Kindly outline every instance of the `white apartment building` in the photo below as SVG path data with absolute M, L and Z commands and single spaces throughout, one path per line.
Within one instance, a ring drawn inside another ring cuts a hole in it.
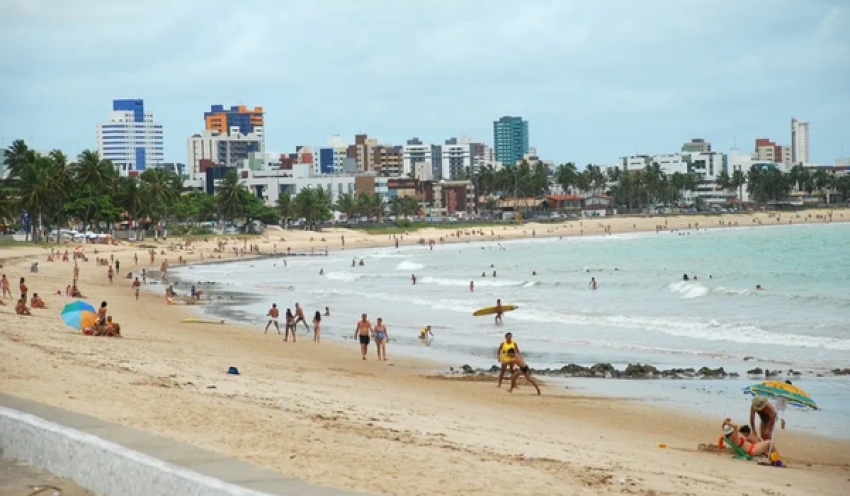
M 113 108 L 108 121 L 96 124 L 96 146 L 102 157 L 112 162 L 122 176 L 139 174 L 148 168 L 160 166 L 164 163 L 163 126 L 155 122 L 153 115 L 145 112 L 143 99 L 132 99 L 130 100 L 113 100 Z
M 243 161 L 250 158 L 254 154 L 263 154 L 265 150 L 261 128 L 255 128 L 255 132 L 245 135 L 240 133 L 237 127 L 233 127 L 228 134 L 213 130 L 206 130 L 201 134 L 196 134 L 188 139 L 188 152 L 187 171 L 191 178 L 198 179 L 203 177 L 203 164 L 207 163 L 228 167 L 235 167 Z
M 425 144 L 415 139 L 409 140 L 407 144 L 403 146 L 402 153 L 403 168 L 402 172 L 404 176 L 409 176 L 414 173 L 419 174 L 423 172 L 423 168 L 431 170 L 433 165 L 432 148 L 431 144 Z M 417 179 L 424 179 L 416 174 Z
M 473 170 L 473 145 L 469 143 L 464 143 L 448 144 L 441 146 L 442 157 L 441 164 L 441 178 L 451 180 L 459 179 L 463 177 L 467 169 Z
M 810 163 L 809 148 L 809 122 L 801 122 L 794 118 L 791 118 L 791 161 L 792 165 L 801 164 L 806 164 Z

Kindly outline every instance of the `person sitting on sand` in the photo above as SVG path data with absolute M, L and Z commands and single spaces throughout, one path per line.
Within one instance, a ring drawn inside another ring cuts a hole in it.
M 31 299 L 30 304 L 31 308 L 46 309 L 46 306 L 43 300 L 39 297 L 37 293 L 34 293 L 32 298 Z
M 107 335 L 115 337 L 119 337 L 121 336 L 120 332 L 121 328 L 119 323 L 113 321 L 112 316 L 108 316 L 105 328 Z
M 18 301 L 15 308 L 16 315 L 31 315 L 30 309 L 26 305 L 26 299 L 22 297 Z
M 85 298 L 85 297 L 79 290 L 75 284 L 71 288 L 71 297 L 76 298 Z
M 738 425 L 734 424 L 727 417 L 722 424 L 723 435 L 738 446 L 751 457 L 768 455 L 771 448 L 771 441 L 767 440 L 756 442 L 757 438 L 750 429 L 746 429 L 747 433 L 746 435 Z M 777 452 L 775 443 L 771 451 Z
M 508 351 L 509 363 L 517 366 L 518 368 L 511 376 L 511 386 L 508 392 L 512 392 L 516 387 L 516 383 L 519 376 L 523 375 L 529 383 L 535 387 L 538 395 L 541 394 L 537 381 L 530 376 L 530 369 L 518 351 L 514 349 L 509 349 Z
M 752 401 L 750 410 L 749 421 L 749 425 L 753 432 L 757 433 L 759 438 L 764 441 L 772 439 L 776 423 L 777 415 L 775 407 L 769 402 L 768 398 L 761 396 L 756 396 Z M 757 413 L 760 420 L 759 428 L 756 430 L 755 417 Z
M 166 288 L 165 293 L 165 300 L 168 305 L 173 304 L 174 298 L 176 295 L 174 291 L 172 286 L 170 286 Z

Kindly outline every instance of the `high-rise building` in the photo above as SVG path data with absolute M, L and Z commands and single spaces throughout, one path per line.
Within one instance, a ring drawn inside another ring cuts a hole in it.
M 682 145 L 681 152 L 686 153 L 707 153 L 711 152 L 711 143 L 703 139 L 699 138 L 695 138 L 688 142 L 687 142 Z
M 96 127 L 96 146 L 102 157 L 111 161 L 123 176 L 139 174 L 149 167 L 160 166 L 164 161 L 163 136 L 163 126 L 155 122 L 152 114 L 145 112 L 143 99 L 114 100 L 108 122 L 98 123 Z
M 245 135 L 236 130 L 229 134 L 213 130 L 206 130 L 201 134 L 196 134 L 188 139 L 188 173 L 195 179 L 201 177 L 208 167 L 216 166 L 227 167 L 238 167 L 240 163 L 264 153 L 264 142 L 261 134 L 251 133 Z
M 792 164 L 792 152 L 790 147 L 786 146 L 778 145 L 774 142 L 765 138 L 757 138 L 755 141 L 755 147 L 754 152 L 757 159 L 763 162 L 780 163 L 789 165 Z
M 245 105 L 233 106 L 226 110 L 223 105 L 212 105 L 210 111 L 204 113 L 205 123 L 205 129 L 225 134 L 229 134 L 236 132 L 246 135 L 253 133 L 262 136 L 264 125 L 264 113 L 262 107 L 257 107 L 250 109 Z
M 468 137 L 462 137 L 459 141 L 456 137 L 445 141 L 445 143 L 442 147 L 441 174 L 441 178 L 447 180 L 454 180 L 463 178 L 467 170 L 471 171 L 473 167 L 475 149 L 475 145 L 469 142 Z
M 493 123 L 495 157 L 496 161 L 506 165 L 513 165 L 518 161 L 522 160 L 523 156 L 528 152 L 530 146 L 528 122 L 519 117 L 504 116 Z
M 373 161 L 374 155 L 373 149 L 378 146 L 377 140 L 373 138 L 369 138 L 367 134 L 359 134 L 355 136 L 355 144 L 348 146 L 347 157 L 356 160 L 358 168 L 357 169 L 358 172 L 369 172 L 375 170 L 375 165 Z
M 802 164 L 806 164 L 810 162 L 809 151 L 809 122 L 801 122 L 794 118 L 791 118 L 791 157 L 792 165 Z

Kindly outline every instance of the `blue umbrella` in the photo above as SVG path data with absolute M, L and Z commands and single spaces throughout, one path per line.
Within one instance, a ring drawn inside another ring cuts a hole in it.
M 93 314 L 96 318 L 97 313 L 94 307 L 88 303 L 80 300 L 65 305 L 61 313 L 62 319 L 69 326 L 78 329 L 82 329 L 84 323 L 89 323 Z

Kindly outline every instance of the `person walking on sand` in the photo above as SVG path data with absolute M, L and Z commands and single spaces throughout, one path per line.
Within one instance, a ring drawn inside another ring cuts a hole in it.
M 503 316 L 504 312 L 501 301 L 500 299 L 497 299 L 495 307 L 495 312 L 494 323 L 497 324 L 502 324 L 503 322 Z
M 315 343 L 319 343 L 320 341 L 321 321 L 322 317 L 320 311 L 316 311 L 314 315 L 313 321 L 314 341 Z
M 5 274 L 4 273 L 0 279 L 0 290 L 2 290 L 2 297 L 4 298 L 9 297 L 7 298 L 12 298 L 12 294 L 10 290 L 10 284 Z
M 285 325 L 285 337 L 284 341 L 288 341 L 290 332 L 292 333 L 293 343 L 296 342 L 296 329 L 295 318 L 291 310 L 287 308 L 286 310 L 285 317 L 286 322 Z
M 25 282 L 25 278 L 21 277 L 23 278 L 20 278 L 19 289 L 21 294 L 21 298 L 23 298 L 25 302 L 26 301 L 28 296 L 28 287 Z
M 110 284 L 113 284 L 114 274 L 114 270 L 112 266 L 109 266 L 107 273 L 108 279 Z
M 310 329 L 305 317 L 303 309 L 297 301 L 295 304 L 295 315 L 294 326 L 296 326 L 299 322 L 303 323 L 308 332 Z
M 360 346 L 361 350 L 362 360 L 367 360 L 367 353 L 370 342 L 370 336 L 373 330 L 371 324 L 367 318 L 367 314 L 363 313 L 360 321 L 358 321 L 355 332 L 355 338 L 359 339 Z
M 387 328 L 383 323 L 382 318 L 378 317 L 376 323 L 373 329 L 374 332 L 375 342 L 377 350 L 378 360 L 387 360 L 386 353 L 386 344 L 389 339 Z
M 276 304 L 272 304 L 272 306 L 269 310 L 267 314 L 269 318 L 264 330 L 264 334 L 267 334 L 270 325 L 274 324 L 274 325 L 279 335 L 280 333 L 281 335 L 278 322 L 279 312 L 277 308 Z
M 519 376 L 523 375 L 529 383 L 533 385 L 539 396 L 541 393 L 539 386 L 536 380 L 531 377 L 529 368 L 519 352 L 513 349 L 508 351 L 508 355 L 510 359 L 510 363 L 514 364 L 519 368 L 511 376 L 511 386 L 508 392 L 512 392 L 516 387 L 516 383 Z
M 132 283 L 131 288 L 132 286 L 133 292 L 134 290 L 135 300 L 138 301 L 139 300 L 140 288 L 141 283 L 140 282 L 138 277 L 136 277 Z
M 512 333 L 509 332 L 505 334 L 505 340 L 500 345 L 497 351 L 497 358 L 500 363 L 500 372 L 497 387 L 501 387 L 502 382 L 506 372 L 509 368 L 509 376 L 513 374 L 515 366 L 511 361 L 508 353 L 510 350 L 519 351 L 518 345 L 512 338 Z

